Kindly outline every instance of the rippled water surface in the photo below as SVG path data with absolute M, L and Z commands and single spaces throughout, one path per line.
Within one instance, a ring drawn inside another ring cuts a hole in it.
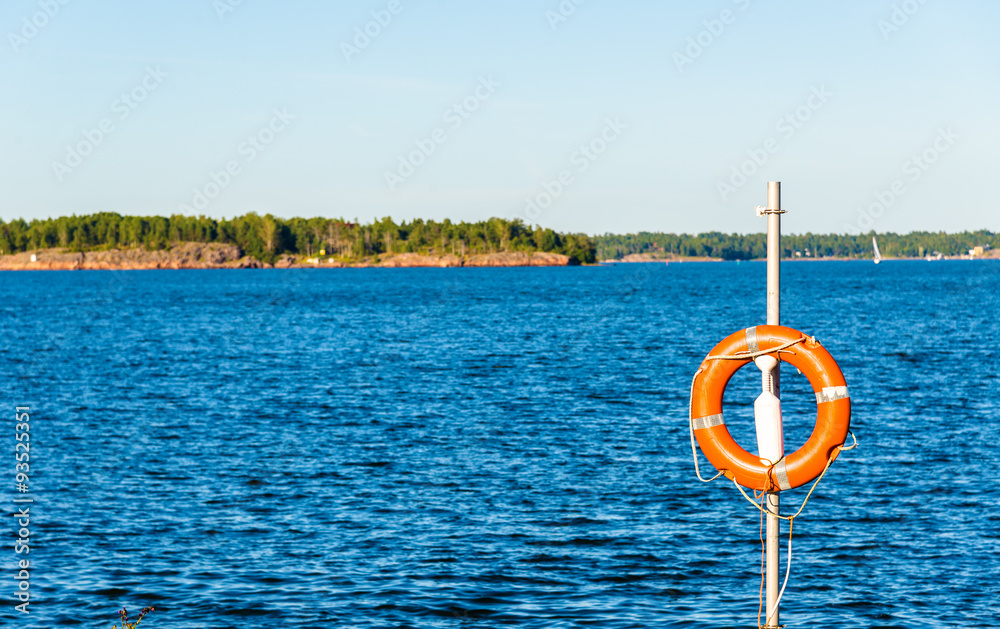
M 764 264 L 682 264 L 582 268 L 9 273 L 0 275 L 3 379 L 7 407 L 5 513 L 14 512 L 13 406 L 31 404 L 31 615 L 15 613 L 14 518 L 4 524 L 1 626 L 110 628 L 119 607 L 157 606 L 142 629 L 318 627 L 755 627 L 760 583 L 759 517 L 727 480 L 704 486 L 694 478 L 687 424 L 688 386 L 701 358 L 728 333 L 764 321 Z M 879 266 L 861 262 L 787 263 L 783 270 L 783 323 L 817 336 L 840 362 L 851 388 L 859 449 L 841 455 L 794 527 L 792 571 L 781 614 L 788 627 L 996 627 L 1000 616 L 1000 401 L 1000 262 L 888 262 Z M 804 379 L 785 367 L 786 448 L 801 446 L 813 427 L 815 406 Z M 728 423 L 741 444 L 753 449 L 752 402 L 759 379 L 750 369 L 741 370 L 726 395 Z M 788 511 L 805 496 L 802 488 L 782 495 Z

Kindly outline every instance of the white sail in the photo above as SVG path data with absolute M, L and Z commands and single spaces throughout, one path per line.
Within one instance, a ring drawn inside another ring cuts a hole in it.
M 879 264 L 881 261 L 881 255 L 877 243 L 875 236 L 873 236 L 873 240 L 874 260 L 875 264 Z

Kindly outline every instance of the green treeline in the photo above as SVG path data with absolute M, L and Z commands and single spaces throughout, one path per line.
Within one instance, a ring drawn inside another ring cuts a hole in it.
M 540 251 L 567 254 L 581 263 L 592 263 L 599 259 L 620 259 L 630 254 L 651 254 L 658 257 L 679 256 L 719 258 L 729 260 L 766 258 L 766 235 L 762 233 L 744 235 L 713 232 L 694 235 L 651 232 L 591 237 L 581 234 L 563 234 L 544 228 L 527 226 L 519 220 L 491 219 L 474 223 L 424 220 L 396 223 L 389 217 L 366 224 L 331 218 L 281 218 L 253 213 L 227 220 L 178 215 L 167 217 L 123 216 L 114 212 L 47 219 L 0 221 L 0 253 L 5 254 L 59 247 L 75 251 L 121 248 L 165 249 L 178 242 L 228 243 L 240 247 L 244 253 L 268 263 L 285 253 L 314 256 L 325 255 L 351 261 L 380 255 L 411 252 L 429 255 Z M 982 230 L 950 234 L 942 232 L 878 233 L 879 250 L 887 257 L 921 257 L 938 252 L 944 255 L 962 255 L 977 246 L 1000 249 L 1000 234 Z M 810 234 L 781 236 L 784 257 L 872 257 L 872 234 L 861 235 Z
M 718 258 L 729 260 L 766 258 L 766 233 L 744 235 L 715 232 L 694 235 L 641 232 L 637 234 L 616 235 L 610 234 L 595 237 L 598 259 L 619 259 L 630 254 L 648 254 L 665 257 L 669 255 Z M 977 246 L 1000 248 L 1000 234 L 984 230 L 950 234 L 942 232 L 913 232 L 906 234 L 885 233 L 876 235 L 881 253 L 886 257 L 921 257 L 937 252 L 946 255 L 962 255 Z M 782 235 L 781 242 L 784 257 L 846 257 L 873 258 L 872 234 L 857 235 L 819 234 L 808 233 L 803 235 Z
M 122 216 L 114 212 L 40 220 L 0 222 L 0 253 L 12 253 L 57 247 L 78 251 L 119 248 L 165 249 L 177 242 L 229 243 L 239 246 L 246 254 L 269 263 L 281 254 L 324 255 L 350 260 L 393 253 L 450 254 L 460 255 L 482 253 L 540 251 L 567 254 L 581 263 L 594 263 L 596 249 L 592 238 L 582 234 L 564 234 L 540 227 L 530 227 L 517 220 L 491 219 L 474 223 L 418 220 L 397 224 L 389 217 L 366 225 L 330 218 L 281 218 L 253 213 L 227 220 L 177 215 L 166 217 Z

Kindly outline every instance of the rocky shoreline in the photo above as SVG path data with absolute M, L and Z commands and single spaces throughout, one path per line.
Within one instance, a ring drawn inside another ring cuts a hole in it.
M 561 254 L 542 252 L 505 252 L 462 256 L 450 255 L 425 255 L 410 253 L 378 256 L 355 263 L 346 263 L 332 260 L 289 255 L 282 255 L 271 265 L 246 255 L 236 245 L 216 243 L 181 243 L 167 250 L 155 251 L 136 249 L 77 252 L 51 249 L 0 256 L 0 270 L 149 270 L 305 268 L 375 268 L 538 267 L 571 266 L 577 264 L 576 260 Z

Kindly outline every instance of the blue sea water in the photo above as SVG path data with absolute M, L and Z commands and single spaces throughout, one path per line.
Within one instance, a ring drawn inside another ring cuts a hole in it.
M 0 273 L 4 399 L 0 491 L 5 500 L 0 583 L 0 625 L 7 627 L 111 627 L 119 608 L 157 607 L 142 629 L 317 627 L 602 627 L 755 627 L 760 583 L 759 515 L 724 478 L 706 486 L 694 478 L 686 417 L 690 380 L 701 359 L 724 335 L 763 322 L 765 266 L 746 262 L 537 269 L 456 269 Z M 851 388 L 859 448 L 841 455 L 795 524 L 792 568 L 780 619 L 789 627 L 1000 627 L 1000 367 L 1000 262 L 789 262 L 783 266 L 783 323 L 816 336 L 839 361 Z M 814 425 L 815 404 L 804 379 L 786 366 L 782 383 L 788 451 L 802 445 Z M 760 373 L 742 369 L 726 393 L 728 425 L 745 448 L 754 448 L 752 408 Z M 30 494 L 15 491 L 14 406 L 30 405 Z M 14 498 L 31 496 L 30 555 L 15 555 Z M 30 558 L 30 615 L 16 612 L 16 560 Z M 791 511 L 806 494 L 802 488 L 783 494 L 783 511 Z

